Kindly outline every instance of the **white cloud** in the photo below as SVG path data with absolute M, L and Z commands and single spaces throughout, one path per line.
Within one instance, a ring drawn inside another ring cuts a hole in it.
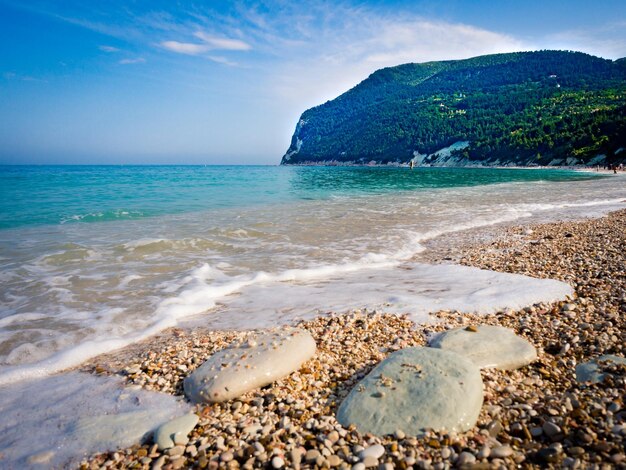
M 119 63 L 120 64 L 124 65 L 131 64 L 145 63 L 147 59 L 140 57 L 139 58 L 125 59 L 120 60 Z
M 112 46 L 104 45 L 102 45 L 98 47 L 100 50 L 105 52 L 112 53 L 120 51 L 121 50 L 117 48 Z
M 186 43 L 175 41 L 164 41 L 160 43 L 162 47 L 173 52 L 190 55 L 196 55 L 201 54 L 209 50 L 207 46 L 202 44 Z
M 301 110 L 333 98 L 357 84 L 377 69 L 409 62 L 421 62 L 467 58 L 487 54 L 535 49 L 532 45 L 508 35 L 463 24 L 427 20 L 419 16 L 399 15 L 383 15 L 364 9 L 347 9 L 343 11 L 327 12 L 328 17 L 320 23 L 327 26 L 311 31 L 307 45 L 295 47 L 291 52 L 297 59 L 282 62 L 272 80 L 271 86 L 278 97 L 299 106 Z M 315 24 L 307 24 L 301 20 L 300 29 L 315 28 Z
M 215 37 L 201 31 L 198 31 L 193 35 L 204 42 L 210 49 L 215 50 L 247 51 L 252 48 L 249 44 L 241 40 L 221 37 Z
M 193 34 L 194 36 L 202 41 L 202 43 L 189 43 L 170 40 L 159 43 L 164 48 L 173 52 L 189 55 L 202 55 L 211 51 L 247 51 L 252 48 L 249 44 L 241 40 L 223 37 L 212 36 L 200 31 Z M 226 58 L 219 56 L 206 56 L 211 60 L 226 65 L 238 65 Z
M 593 29 L 582 29 L 563 31 L 548 35 L 545 39 L 548 48 L 575 50 L 585 52 L 590 54 L 612 59 L 622 58 L 626 56 L 626 21 L 605 24 L 603 28 Z
M 215 62 L 223 65 L 232 66 L 238 66 L 238 63 L 232 61 L 225 57 L 212 55 L 208 55 L 207 58 Z

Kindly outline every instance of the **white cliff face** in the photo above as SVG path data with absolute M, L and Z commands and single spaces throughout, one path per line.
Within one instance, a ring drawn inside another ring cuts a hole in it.
M 415 151 L 413 161 L 418 165 L 428 164 L 430 166 L 466 166 L 474 164 L 470 162 L 465 158 L 459 155 L 458 153 L 468 147 L 470 143 L 469 141 L 458 141 L 447 147 L 443 148 L 431 154 L 421 154 L 417 151 Z
M 293 145 L 283 157 L 282 162 L 286 162 L 290 161 L 292 156 L 296 154 L 300 151 L 303 141 L 300 139 L 299 135 L 302 129 L 307 122 L 306 120 L 300 119 L 296 127 L 295 133 L 296 141 L 296 145 L 294 150 Z

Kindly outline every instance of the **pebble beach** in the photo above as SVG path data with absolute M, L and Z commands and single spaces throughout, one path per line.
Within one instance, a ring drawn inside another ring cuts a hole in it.
M 626 365 L 601 364 L 606 379 L 596 385 L 576 381 L 575 365 L 608 354 L 624 356 L 626 297 L 626 209 L 598 219 L 498 228 L 472 242 L 429 252 L 430 261 L 461 264 L 492 270 L 560 280 L 575 288 L 571 299 L 551 304 L 540 303 L 518 311 L 509 310 L 479 316 L 450 311 L 433 312 L 429 323 L 416 325 L 400 312 L 394 315 L 362 310 L 340 315 L 329 312 L 297 325 L 311 333 L 317 345 L 317 354 L 294 373 L 267 386 L 222 403 L 197 405 L 198 425 L 172 447 L 162 452 L 151 440 L 128 449 L 91 456 L 83 461 L 80 468 L 353 468 L 436 468 L 626 468 L 626 410 L 625 405 Z M 483 324 L 506 326 L 537 348 L 538 360 L 514 371 L 483 369 L 484 401 L 476 426 L 463 434 L 427 431 L 415 437 L 401 431 L 382 437 L 360 433 L 354 426 L 344 427 L 335 418 L 337 407 L 355 385 L 392 352 L 412 346 L 424 346 L 435 333 L 458 327 L 470 327 Z M 147 341 L 88 361 L 80 369 L 94 374 L 124 376 L 128 385 L 184 397 L 183 380 L 209 357 L 234 341 L 246 341 L 251 331 L 211 331 L 196 329 L 171 329 Z

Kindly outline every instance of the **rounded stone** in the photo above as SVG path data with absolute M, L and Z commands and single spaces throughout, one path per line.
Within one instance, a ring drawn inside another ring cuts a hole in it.
M 470 360 L 482 369 L 491 368 L 510 370 L 518 368 L 533 362 L 537 357 L 536 349 L 526 340 L 518 336 L 510 329 L 498 326 L 484 325 L 478 325 L 462 328 L 457 328 L 441 333 L 430 342 L 431 347 L 452 351 Z
M 510 456 L 514 453 L 510 445 L 506 444 L 507 445 L 503 445 L 495 447 L 491 450 L 491 457 L 496 458 L 505 458 Z
M 360 452 L 359 457 L 363 460 L 368 457 L 372 457 L 378 460 L 386 452 L 383 446 L 379 444 L 376 444 L 366 448 Z
M 187 435 L 191 432 L 198 422 L 199 418 L 196 414 L 190 413 L 174 419 L 160 426 L 155 433 L 155 442 L 160 450 L 164 450 L 181 444 L 183 441 L 188 442 Z
M 589 382 L 594 384 L 602 382 L 606 378 L 606 373 L 602 372 L 600 365 L 601 363 L 626 364 L 626 358 L 614 355 L 604 355 L 595 359 L 577 365 L 575 369 L 576 378 L 578 382 Z
M 467 465 L 471 465 L 475 463 L 476 462 L 476 458 L 472 453 L 464 451 L 459 456 L 456 462 L 457 466 Z
M 353 423 L 363 433 L 367 432 L 377 435 L 393 434 L 398 428 L 410 435 L 416 435 L 428 428 L 458 432 L 466 431 L 475 425 L 483 400 L 483 387 L 480 371 L 475 364 L 453 352 L 432 348 L 406 348 L 392 354 L 380 364 L 354 388 L 341 404 L 337 413 L 337 420 L 346 427 Z
M 271 464 L 274 469 L 279 469 L 283 467 L 284 467 L 285 463 L 283 459 L 280 457 L 277 456 L 272 459 Z
M 223 402 L 240 396 L 249 391 L 269 384 L 292 373 L 315 354 L 316 346 L 314 339 L 308 331 L 301 329 L 289 328 L 263 333 L 252 337 L 244 344 L 235 343 L 217 352 L 195 371 L 183 381 L 185 393 L 190 400 L 197 403 Z

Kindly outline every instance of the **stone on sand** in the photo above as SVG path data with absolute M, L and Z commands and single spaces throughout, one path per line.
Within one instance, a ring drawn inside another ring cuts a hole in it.
M 292 373 L 315 354 L 316 346 L 314 339 L 308 331 L 301 329 L 287 328 L 250 336 L 244 343 L 237 342 L 216 353 L 184 380 L 184 389 L 187 396 L 192 402 L 220 402 L 235 398 L 249 391 L 269 384 Z
M 80 417 L 71 428 L 71 435 L 73 439 L 79 439 L 86 445 L 93 447 L 99 444 L 103 448 L 115 448 L 119 446 L 119 442 L 139 442 L 156 427 L 155 425 L 158 420 L 159 416 L 151 410 L 143 410 L 120 413 L 115 413 L 108 415 L 86 416 Z
M 479 368 L 475 364 L 453 352 L 432 348 L 406 348 L 394 353 L 382 362 L 354 388 L 341 404 L 337 413 L 337 419 L 344 426 L 355 425 L 360 432 L 381 435 L 392 434 L 400 430 L 409 435 L 416 435 L 425 429 L 444 430 L 462 432 L 474 427 L 483 401 L 483 386 Z
M 190 433 L 199 421 L 199 417 L 195 414 L 189 413 L 161 425 L 155 433 L 154 441 L 160 450 L 168 449 L 175 446 L 174 436 L 179 433 L 186 436 Z
M 527 341 L 523 338 L 518 336 L 510 329 L 498 326 L 484 325 L 478 325 L 462 328 L 457 328 L 441 333 L 430 342 L 431 347 L 452 351 L 470 360 L 480 368 L 493 368 L 505 370 L 510 370 L 518 368 L 533 362 L 537 357 L 536 349 Z
M 622 364 L 626 365 L 626 358 L 614 355 L 604 355 L 590 361 L 578 364 L 575 370 L 577 382 L 589 382 L 594 384 L 602 382 L 606 378 L 606 373 L 602 372 L 600 365 L 600 363 L 615 364 Z

